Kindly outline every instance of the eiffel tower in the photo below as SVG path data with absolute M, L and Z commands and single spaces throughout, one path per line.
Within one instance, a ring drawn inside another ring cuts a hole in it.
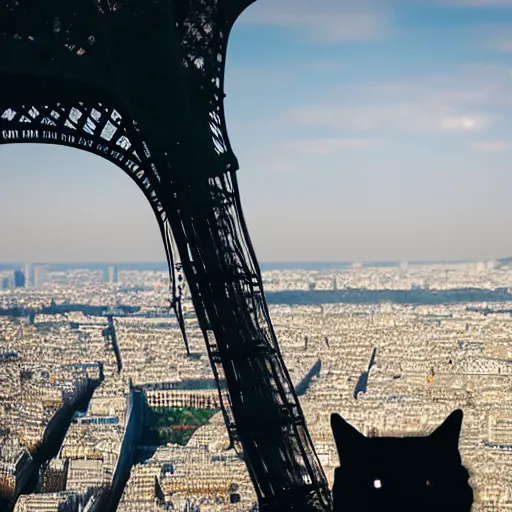
M 181 304 L 182 281 L 186 278 L 215 377 L 226 381 L 228 392 L 220 392 L 222 409 L 232 444 L 244 456 L 262 511 L 331 511 L 331 495 L 305 423 L 305 419 L 277 343 L 262 289 L 261 275 L 242 212 L 236 176 L 239 165 L 228 140 L 223 105 L 224 69 L 228 36 L 236 18 L 255 0 L 0 0 L 0 143 L 42 143 L 68 146 L 99 155 L 121 168 L 143 192 L 152 207 L 164 241 L 171 278 L 171 301 L 186 339 Z

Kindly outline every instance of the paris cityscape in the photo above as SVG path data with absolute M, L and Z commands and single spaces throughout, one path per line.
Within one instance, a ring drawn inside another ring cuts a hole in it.
M 510 157 L 512 150 L 512 0 L 50 0 L 0 0 L 0 241 L 0 512 L 470 512 L 512 512 L 512 243 L 505 228 L 512 215 Z M 337 446 L 329 423 L 334 412 L 369 439 L 364 441 L 338 417 Z M 443 423 L 449 426 L 432 441 L 388 439 L 427 436 Z
M 185 286 L 184 313 L 189 349 L 187 353 L 179 327 L 169 307 L 169 277 L 164 265 L 45 265 L 0 266 L 0 380 L 0 495 L 3 505 L 17 512 L 85 510 L 106 488 L 113 494 L 118 511 L 167 510 L 247 512 L 257 510 L 256 497 L 241 454 L 231 447 L 206 349 Z M 263 281 L 274 327 L 320 461 L 331 486 L 338 459 L 329 424 L 330 412 L 338 412 L 365 435 L 390 436 L 425 435 L 433 430 L 457 407 L 465 412 L 459 449 L 475 490 L 474 511 L 512 511 L 512 263 L 508 260 L 475 263 L 345 264 L 263 267 Z

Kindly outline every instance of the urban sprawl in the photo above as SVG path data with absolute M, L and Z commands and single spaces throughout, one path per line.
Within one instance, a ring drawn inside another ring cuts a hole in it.
M 21 512 L 84 511 L 98 500 L 107 499 L 121 512 L 158 511 L 218 511 L 247 512 L 257 510 L 256 497 L 241 454 L 231 447 L 220 406 L 220 399 L 203 340 L 185 287 L 184 314 L 190 349 L 187 353 L 179 327 L 169 308 L 169 277 L 163 270 L 125 270 L 109 264 L 103 269 L 55 270 L 48 266 L 28 264 L 0 272 L 0 509 Z M 315 447 L 331 487 L 338 458 L 329 424 L 330 414 L 336 411 L 366 435 L 388 436 L 425 435 L 436 428 L 456 407 L 465 411 L 460 450 L 475 490 L 474 511 L 512 511 L 512 293 L 512 265 L 502 262 L 376 266 L 357 265 L 315 270 L 270 270 L 263 272 L 263 283 L 281 350 L 299 397 Z M 372 353 L 374 362 L 365 376 Z

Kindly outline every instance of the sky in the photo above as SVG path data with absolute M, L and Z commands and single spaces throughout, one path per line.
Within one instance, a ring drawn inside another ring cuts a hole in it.
M 512 0 L 258 0 L 241 15 L 232 32 L 227 53 L 225 110 L 230 141 L 241 166 L 238 174 L 244 211 L 258 258 L 264 262 L 291 261 L 353 261 L 469 259 L 486 260 L 512 255 L 512 236 L 509 230 L 512 210 Z M 120 169 L 96 156 L 64 147 L 25 144 L 0 146 L 0 261 L 164 261 L 165 256 L 156 221 L 142 193 Z

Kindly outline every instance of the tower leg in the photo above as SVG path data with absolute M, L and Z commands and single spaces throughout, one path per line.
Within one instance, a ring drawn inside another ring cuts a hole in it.
M 269 510 L 282 512 L 295 510 L 310 511 L 330 510 L 330 493 L 325 484 L 325 476 L 314 451 L 294 389 L 280 353 L 262 293 L 261 277 L 244 231 L 234 175 L 226 174 L 220 177 L 209 179 L 182 187 L 174 193 L 170 203 L 165 205 L 168 212 L 174 212 L 168 218 L 178 247 L 196 311 L 203 312 L 198 318 L 207 342 L 209 354 L 215 371 L 223 372 L 229 392 L 231 410 L 236 428 L 232 433 L 243 449 L 249 471 L 262 505 Z

